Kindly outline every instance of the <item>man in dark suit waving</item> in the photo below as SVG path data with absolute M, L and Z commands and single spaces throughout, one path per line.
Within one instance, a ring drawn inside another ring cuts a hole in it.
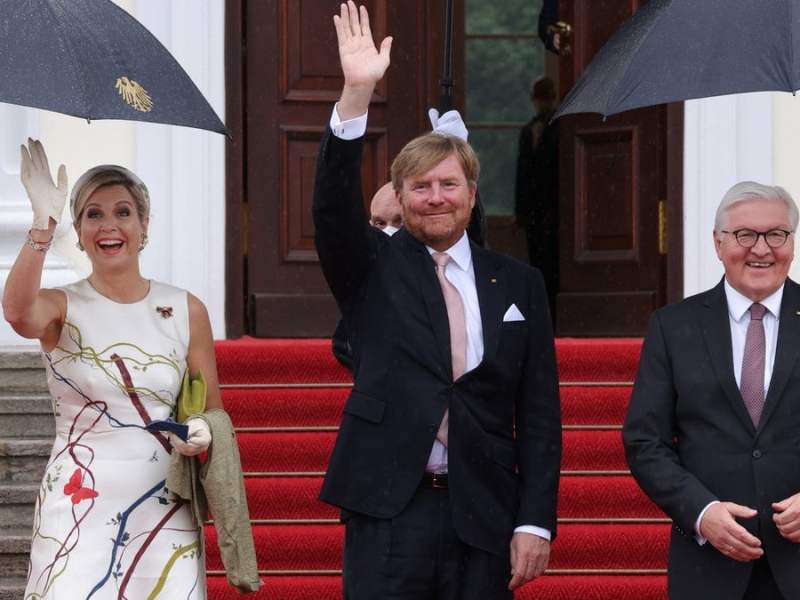
M 800 598 L 800 398 L 800 287 L 787 277 L 793 257 L 798 208 L 784 189 L 742 181 L 727 192 L 717 211 L 714 234 L 715 249 L 726 270 L 722 281 L 715 288 L 654 312 L 642 352 L 640 366 L 622 435 L 630 468 L 645 492 L 673 519 L 669 564 L 669 596 L 675 600 L 788 600 Z
M 342 508 L 345 522 L 344 589 L 345 599 L 487 600 L 512 598 L 512 590 L 545 571 L 556 526 L 556 504 L 561 448 L 560 412 L 553 339 L 542 277 L 535 269 L 471 244 L 465 233 L 476 191 L 479 163 L 469 144 L 458 138 L 429 133 L 408 143 L 392 164 L 392 182 L 403 210 L 404 228 L 390 238 L 368 225 L 361 194 L 360 167 L 368 104 L 374 88 L 389 66 L 391 38 L 375 48 L 366 11 L 349 1 L 334 18 L 345 84 L 320 148 L 313 207 L 317 247 L 323 271 L 350 332 L 354 357 L 354 388 L 347 401 L 321 495 L 322 499 Z

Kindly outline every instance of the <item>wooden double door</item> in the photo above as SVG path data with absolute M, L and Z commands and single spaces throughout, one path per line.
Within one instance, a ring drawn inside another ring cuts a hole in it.
M 339 314 L 322 276 L 314 249 L 311 203 L 317 148 L 342 84 L 332 17 L 339 8 L 339 0 L 227 0 L 227 121 L 233 135 L 227 154 L 227 257 L 226 304 L 228 336 L 291 337 L 330 336 Z M 680 222 L 681 107 L 658 107 L 611 118 L 604 122 L 595 116 L 568 117 L 561 123 L 560 201 L 561 288 L 558 301 L 558 332 L 562 335 L 634 335 L 643 333 L 649 311 L 680 295 L 680 242 L 674 226 Z M 378 88 L 371 104 L 362 176 L 365 200 L 387 179 L 390 160 L 413 136 L 428 129 L 427 108 L 437 104 L 442 56 L 445 0 L 365 0 L 377 39 L 391 33 L 395 40 L 390 71 Z M 573 25 L 572 55 L 560 58 L 561 89 L 566 91 L 608 36 L 637 6 L 636 2 L 616 0 L 561 0 L 561 18 Z M 456 0 L 455 74 L 457 89 L 463 89 L 463 0 Z

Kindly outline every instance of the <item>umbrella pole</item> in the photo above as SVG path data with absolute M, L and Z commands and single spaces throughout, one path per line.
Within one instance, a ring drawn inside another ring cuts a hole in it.
M 441 89 L 441 93 L 439 107 L 440 112 L 443 113 L 453 108 L 453 95 L 452 97 L 453 83 L 452 71 L 453 65 L 453 0 L 446 0 L 445 27 L 444 55 L 443 60 L 442 77 L 440 81 Z

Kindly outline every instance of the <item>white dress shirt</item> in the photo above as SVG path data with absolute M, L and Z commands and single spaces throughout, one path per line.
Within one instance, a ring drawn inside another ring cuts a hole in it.
M 751 319 L 749 310 L 753 302 L 730 285 L 726 277 L 724 285 L 729 315 L 729 322 L 731 333 L 733 368 L 737 387 L 741 387 L 741 373 L 747 330 Z M 764 393 L 765 399 L 770 383 L 774 364 L 777 341 L 779 316 L 784 285 L 759 303 L 767 309 L 763 318 L 763 324 L 765 336 L 765 343 Z M 700 524 L 704 515 L 710 506 L 720 501 L 716 500 L 705 506 L 695 522 L 696 541 L 702 546 L 707 540 L 700 533 Z
M 456 244 L 444 251 L 452 260 L 446 265 L 445 276 L 459 292 L 465 307 L 467 351 L 465 374 L 482 362 L 484 349 L 481 317 L 469 240 L 466 231 Z M 346 140 L 357 139 L 365 134 L 367 125 L 367 113 L 342 122 L 334 105 L 330 121 L 330 127 L 334 136 Z M 447 471 L 447 448 L 435 439 L 427 465 L 427 471 L 443 473 Z M 514 529 L 515 533 L 522 532 L 536 535 L 549 541 L 552 533 L 546 529 L 531 525 L 523 525 Z M 437 251 L 432 248 L 425 246 L 431 254 Z
M 443 252 L 452 258 L 445 267 L 445 276 L 454 286 L 460 294 L 465 311 L 466 327 L 466 355 L 465 374 L 475 368 L 481 361 L 483 357 L 483 347 L 482 322 L 478 300 L 470 246 L 468 237 L 465 232 L 456 244 Z M 447 472 L 447 448 L 437 439 L 434 443 L 427 465 L 427 470 L 436 473 L 442 473 Z M 430 254 L 437 252 L 433 248 L 426 246 Z

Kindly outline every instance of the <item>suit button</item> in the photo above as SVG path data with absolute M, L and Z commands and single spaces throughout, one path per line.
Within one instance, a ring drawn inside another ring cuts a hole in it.
M 752 452 L 752 454 L 753 458 L 757 459 L 761 458 L 762 454 L 763 453 L 759 450 L 757 449 Z

